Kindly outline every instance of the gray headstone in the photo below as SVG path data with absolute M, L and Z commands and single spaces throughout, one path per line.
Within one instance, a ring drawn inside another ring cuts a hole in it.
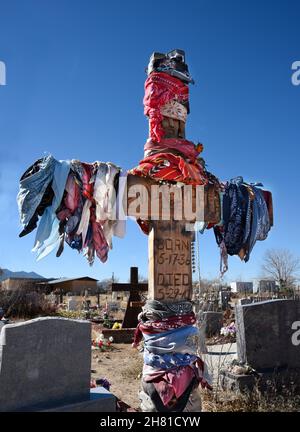
M 48 408 L 52 406 L 63 405 L 79 402 L 90 397 L 91 337 L 91 326 L 90 322 L 51 317 L 35 319 L 22 323 L 4 325 L 0 335 L 0 411 L 15 411 L 33 408 Z
M 219 304 L 222 310 L 224 311 L 229 308 L 230 296 L 231 296 L 230 291 L 220 291 L 219 294 Z
M 214 312 L 206 311 L 208 312 L 203 312 L 203 318 L 205 329 L 205 335 L 209 337 L 214 335 L 219 334 L 223 324 L 223 313 L 221 312 Z
M 0 334 L 3 327 L 5 324 L 6 323 L 2 320 L 0 320 Z
M 239 299 L 238 301 L 238 305 L 244 305 L 251 304 L 252 302 L 252 300 L 251 299 L 243 298 L 244 299 Z
M 73 311 L 77 310 L 78 304 L 77 300 L 72 298 L 71 298 L 67 300 L 67 310 L 69 311 Z
M 286 367 L 291 368 L 300 368 L 300 300 L 271 300 L 269 301 L 255 303 L 247 305 L 237 305 L 236 310 L 237 346 L 238 360 L 247 363 L 255 369 L 260 370 L 270 368 Z M 296 334 L 297 330 L 299 335 Z

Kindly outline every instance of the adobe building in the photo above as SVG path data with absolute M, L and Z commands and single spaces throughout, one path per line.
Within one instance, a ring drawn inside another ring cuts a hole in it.
M 61 290 L 64 294 L 71 293 L 74 295 L 85 295 L 86 292 L 89 295 L 96 295 L 98 291 L 97 281 L 98 280 L 90 277 L 80 277 L 78 278 L 64 278 L 51 280 L 45 283 L 46 287 L 46 291 L 55 292 L 53 291 L 61 292 Z
M 11 291 L 17 291 L 21 290 L 32 291 L 38 291 L 41 283 L 45 284 L 47 280 L 46 279 L 26 278 L 10 277 L 0 282 L 0 286 L 2 290 Z

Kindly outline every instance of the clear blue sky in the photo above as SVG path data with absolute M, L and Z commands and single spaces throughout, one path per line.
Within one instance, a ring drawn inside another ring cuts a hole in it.
M 34 271 L 47 277 L 88 275 L 99 279 L 110 276 L 113 271 L 122 281 L 128 278 L 130 265 L 138 265 L 143 276 L 147 274 L 147 238 L 133 221 L 128 222 L 126 239 L 116 241 L 105 265 L 97 261 L 91 269 L 84 258 L 66 246 L 64 254 L 58 260 L 54 254 L 37 263 L 31 251 L 35 233 L 19 240 L 20 228 L 16 203 L 19 177 L 32 162 L 48 151 L 59 159 L 75 158 L 91 162 L 95 160 L 112 161 L 126 169 L 135 166 L 142 157 L 148 128 L 142 105 L 144 69 L 153 50 L 164 52 L 177 48 L 185 49 L 190 70 L 196 82 L 190 89 L 191 112 L 187 125 L 187 138 L 204 143 L 204 157 L 210 170 L 222 180 L 241 175 L 248 181 L 262 181 L 274 194 L 275 225 L 267 240 L 256 244 L 249 263 L 245 264 L 236 257 L 230 258 L 228 281 L 240 276 L 246 279 L 258 275 L 264 250 L 271 247 L 284 247 L 299 255 L 300 225 L 299 181 L 300 87 L 291 84 L 291 64 L 300 58 L 300 1 L 217 0 L 213 1 L 168 1 L 36 0 L 0 0 L 0 60 L 5 62 L 7 69 L 7 86 L 0 86 L 0 227 L 1 235 L 0 266 L 14 270 Z M 219 252 L 212 231 L 207 231 L 201 238 L 201 264 L 203 277 L 218 276 Z

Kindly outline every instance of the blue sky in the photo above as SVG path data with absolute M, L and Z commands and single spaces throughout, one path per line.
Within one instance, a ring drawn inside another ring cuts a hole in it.
M 143 115 L 142 99 L 145 76 L 144 70 L 152 51 L 166 52 L 174 48 L 185 49 L 190 71 L 196 82 L 190 89 L 191 112 L 186 126 L 187 138 L 204 143 L 203 156 L 212 172 L 224 181 L 240 174 L 247 181 L 261 181 L 273 193 L 275 212 L 275 225 L 266 241 L 257 243 L 247 265 L 235 257 L 231 257 L 227 280 L 256 277 L 259 273 L 262 257 L 267 248 L 284 247 L 299 255 L 300 223 L 299 183 L 300 87 L 291 84 L 291 64 L 300 59 L 300 6 L 298 1 L 219 0 L 211 1 L 160 1 L 42 0 L 0 0 L 0 61 L 5 62 L 7 70 L 7 86 L 0 86 L 0 227 L 1 233 L 0 266 L 14 270 L 34 271 L 47 277 L 88 275 L 100 279 L 111 276 L 112 272 L 122 280 L 127 280 L 130 266 L 137 265 L 143 275 L 147 275 L 147 238 L 133 221 L 128 221 L 126 239 L 117 239 L 105 265 L 97 261 L 91 269 L 83 257 L 67 247 L 59 260 L 53 254 L 37 263 L 31 251 L 35 234 L 19 239 L 20 228 L 16 203 L 19 177 L 30 164 L 48 151 L 59 159 L 74 158 L 90 162 L 95 160 L 112 161 L 126 169 L 135 166 L 142 157 L 148 130 L 147 120 Z M 200 239 L 202 277 L 218 277 L 219 253 L 212 231 L 207 231 Z

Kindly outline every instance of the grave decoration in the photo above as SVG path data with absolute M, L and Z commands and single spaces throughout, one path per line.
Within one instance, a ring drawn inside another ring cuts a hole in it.
M 222 327 L 220 331 L 220 335 L 227 337 L 235 338 L 236 334 L 236 327 L 234 322 L 232 322 L 227 326 Z
M 113 340 L 114 340 L 112 336 L 107 339 L 102 333 L 101 334 L 96 337 L 96 338 L 92 340 L 92 349 L 95 350 L 106 351 L 111 349 Z
M 100 386 L 104 388 L 108 391 L 110 391 L 111 383 L 105 378 L 100 378 L 98 379 L 93 379 L 92 378 L 90 387 L 93 388 L 100 387 Z
M 153 52 L 147 70 L 147 78 L 145 83 L 144 112 L 149 120 L 149 137 L 144 147 L 144 157 L 136 167 L 126 172 L 110 162 L 85 163 L 77 160 L 59 161 L 50 155 L 40 159 L 27 169 L 21 178 L 18 199 L 20 218 L 23 229 L 19 236 L 24 236 L 38 227 L 34 247 L 39 260 L 55 249 L 57 257 L 62 254 L 65 242 L 72 248 L 84 253 L 89 263 L 93 264 L 96 255 L 104 263 L 107 259 L 114 235 L 122 237 L 125 233 L 125 216 L 134 216 L 143 232 L 149 236 L 148 300 L 139 315 L 140 322 L 135 335 L 135 346 L 144 337 L 144 365 L 141 395 L 141 405 L 148 411 L 184 411 L 195 400 L 199 400 L 198 389 L 199 385 L 210 387 L 204 376 L 204 364 L 198 354 L 199 336 L 192 301 L 192 262 L 191 249 L 195 230 L 213 229 L 221 255 L 220 271 L 222 275 L 228 269 L 228 255 L 236 255 L 247 262 L 257 240 L 265 240 L 273 223 L 272 194 L 262 189 L 260 184 L 249 184 L 240 177 L 224 183 L 208 171 L 202 155 L 203 145 L 185 139 L 185 125 L 189 111 L 189 84 L 193 82 L 182 50 L 174 50 L 166 54 Z

